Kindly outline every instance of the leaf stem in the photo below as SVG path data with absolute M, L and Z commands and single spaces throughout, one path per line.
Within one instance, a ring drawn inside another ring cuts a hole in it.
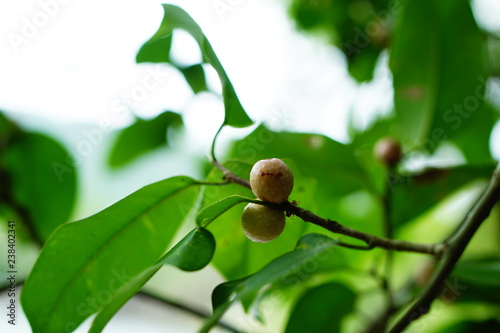
M 413 321 L 429 312 L 431 304 L 438 295 L 446 279 L 452 271 L 455 265 L 463 253 L 467 245 L 481 224 L 489 215 L 492 209 L 500 198 L 500 164 L 498 164 L 487 187 L 474 205 L 465 217 L 463 221 L 445 244 L 447 244 L 448 248 L 440 264 L 436 270 L 429 284 L 422 292 L 417 300 L 402 316 L 391 329 L 389 333 L 397 333 L 402 331 Z

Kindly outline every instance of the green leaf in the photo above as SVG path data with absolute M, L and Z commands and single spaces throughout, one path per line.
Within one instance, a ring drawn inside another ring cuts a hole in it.
M 328 283 L 308 290 L 298 301 L 295 305 L 292 311 L 286 327 L 285 333 L 300 333 L 304 332 L 313 333 L 322 333 L 327 332 L 332 333 L 341 332 L 341 323 L 343 318 L 353 310 L 356 294 L 344 285 L 336 283 Z
M 391 53 L 390 66 L 394 76 L 395 105 L 401 137 L 415 146 L 432 152 L 444 140 L 464 136 L 467 128 L 481 128 L 484 96 L 485 92 L 486 68 L 486 46 L 485 39 L 474 20 L 468 0 L 447 0 L 441 1 L 422 0 L 404 2 L 399 23 L 396 27 Z M 422 17 L 426 18 L 425 24 L 422 23 Z
M 33 229 L 42 241 L 46 240 L 53 231 L 61 224 L 68 221 L 76 199 L 77 183 L 76 171 L 71 157 L 66 149 L 59 143 L 46 135 L 35 133 L 23 133 L 9 143 L 6 152 L 6 168 L 11 178 L 13 195 L 16 202 L 28 211 L 28 221 L 22 221 Z
M 285 254 L 275 259 L 258 272 L 246 278 L 235 281 L 230 281 L 217 286 L 212 295 L 212 301 L 214 309 L 213 316 L 208 319 L 201 331 L 206 332 L 213 326 L 233 303 L 241 299 L 254 296 L 260 289 L 269 284 L 282 280 L 291 279 L 294 274 L 298 274 L 303 270 L 306 265 L 313 265 L 325 260 L 328 258 L 337 242 L 331 238 L 324 235 L 316 234 L 308 234 L 299 241 L 294 251 Z
M 253 123 L 244 110 L 227 75 L 208 40 L 197 23 L 182 9 L 176 6 L 167 4 L 163 4 L 164 12 L 164 17 L 157 32 L 142 46 L 137 55 L 136 62 L 169 62 L 170 42 L 164 41 L 166 39 L 170 39 L 175 29 L 182 29 L 191 34 L 199 46 L 204 60 L 212 66 L 218 74 L 222 87 L 222 92 L 225 110 L 225 119 L 223 124 L 235 127 L 246 127 Z
M 187 82 L 195 94 L 204 91 L 208 91 L 203 64 L 196 64 L 188 67 L 180 68 L 180 70 L 184 76 Z
M 182 125 L 182 119 L 180 115 L 173 112 L 167 111 L 150 120 L 137 119 L 135 123 L 121 131 L 116 140 L 109 156 L 108 162 L 111 167 L 120 167 L 128 163 L 142 155 L 150 151 L 163 145 L 168 145 L 168 139 L 167 132 L 169 129 L 178 127 Z
M 441 331 L 441 333 L 460 333 L 481 332 L 500 332 L 500 321 L 497 319 L 490 319 L 485 321 L 462 321 L 451 326 Z
M 231 208 L 240 203 L 245 202 L 249 202 L 251 199 L 241 196 L 233 195 L 220 200 L 210 205 L 203 208 L 198 214 L 196 218 L 196 223 L 201 227 L 206 227 L 214 220 L 227 211 Z
M 195 228 L 170 250 L 156 263 L 134 278 L 122 288 L 118 294 L 114 296 L 113 300 L 100 311 L 94 320 L 89 333 L 97 333 L 102 331 L 105 326 L 124 304 L 138 292 L 142 287 L 163 265 L 168 264 L 175 266 L 186 271 L 193 271 L 201 269 L 209 264 L 215 251 L 215 240 L 212 234 L 204 228 Z
M 464 303 L 464 302 L 485 303 L 496 305 L 500 304 L 500 260 L 497 256 L 496 258 L 485 258 L 460 262 L 454 270 L 452 275 L 446 285 L 446 292 L 443 292 L 443 296 L 449 300 Z
M 470 261 L 461 263 L 455 268 L 454 272 L 459 278 L 467 281 L 473 283 L 482 285 L 486 287 L 496 287 L 500 288 L 500 259 L 496 258 L 489 259 L 474 261 Z
M 185 208 L 187 203 L 194 204 L 197 193 L 196 181 L 188 177 L 178 176 L 146 186 L 98 213 L 80 221 L 66 224 L 57 229 L 45 245 L 23 289 L 21 301 L 34 332 L 70 332 L 86 318 L 101 309 L 112 300 L 115 294 L 132 279 L 154 265 L 174 236 L 175 232 L 190 210 Z

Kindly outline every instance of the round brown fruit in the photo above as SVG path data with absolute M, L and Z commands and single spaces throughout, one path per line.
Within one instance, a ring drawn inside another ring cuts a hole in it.
M 385 137 L 378 140 L 374 148 L 374 154 L 376 158 L 384 164 L 389 167 L 394 167 L 398 163 L 402 156 L 401 146 L 397 141 L 389 137 Z
M 250 183 L 252 191 L 259 199 L 275 203 L 281 203 L 287 200 L 293 188 L 294 182 L 294 177 L 292 172 L 286 163 L 281 160 L 276 158 L 261 160 L 255 163 L 250 173 Z
M 262 243 L 271 241 L 277 238 L 283 231 L 285 224 L 285 215 L 284 211 L 279 210 L 253 203 L 249 203 L 245 208 L 242 215 L 241 225 L 246 236 L 252 241 Z

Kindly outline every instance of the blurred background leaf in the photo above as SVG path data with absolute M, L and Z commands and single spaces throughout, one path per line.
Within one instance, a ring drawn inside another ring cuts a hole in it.
M 169 134 L 171 130 L 180 128 L 183 122 L 179 114 L 169 111 L 165 111 L 153 119 L 145 120 L 137 118 L 135 122 L 130 126 L 120 131 L 109 155 L 108 162 L 111 167 L 115 168 L 123 166 L 144 154 L 154 149 L 165 145 L 169 145 Z
M 61 224 L 68 221 L 74 206 L 77 193 L 77 172 L 72 158 L 67 150 L 57 141 L 43 134 L 35 133 L 21 133 L 9 143 L 5 155 L 5 166 L 10 178 L 12 195 L 16 205 L 19 205 L 20 209 L 28 211 L 26 215 L 22 214 L 23 221 L 29 228 L 33 228 L 42 242 L 46 240 L 52 232 Z
M 489 112 L 483 105 L 487 76 L 486 40 L 484 34 L 479 30 L 472 14 L 469 2 L 464 0 L 451 0 L 439 1 L 425 0 L 423 1 L 409 1 L 404 3 L 402 12 L 395 30 L 393 43 L 391 48 L 390 65 L 394 77 L 395 105 L 397 119 L 400 126 L 400 139 L 412 146 L 433 152 L 442 141 L 464 135 L 466 130 L 472 128 L 480 129 L 490 116 L 481 114 Z M 426 22 L 422 25 L 422 17 L 426 17 Z M 460 145 L 462 140 L 455 141 Z
M 343 318 L 353 310 L 356 297 L 356 294 L 344 285 L 337 283 L 328 283 L 309 289 L 303 294 L 294 306 L 291 313 L 284 333 L 300 333 L 304 332 L 317 333 L 322 333 L 326 332 L 333 333 L 341 332 L 341 325 Z
M 401 225 L 410 221 L 434 206 L 446 197 L 452 194 L 471 182 L 479 180 L 486 180 L 490 178 L 494 169 L 494 165 L 486 166 L 477 166 L 464 165 L 455 167 L 439 169 L 437 168 L 430 168 L 420 173 L 407 176 L 397 176 L 394 181 L 392 198 L 393 204 L 392 215 L 392 219 L 395 225 Z
M 121 307 L 140 290 L 145 283 L 165 264 L 169 264 L 186 271 L 196 271 L 208 265 L 212 258 L 215 250 L 215 240 L 212 234 L 208 230 L 201 228 L 195 228 L 189 233 L 171 249 L 156 263 L 137 276 L 128 281 L 115 297 L 100 311 L 94 319 L 91 328 L 88 332 L 93 333 L 101 332 L 106 325 Z
M 358 0 L 354 1 L 344 0 L 320 0 L 316 1 L 300 0 L 294 0 L 290 7 L 290 14 L 297 24 L 299 28 L 311 33 L 320 33 L 326 35 L 329 41 L 341 49 L 346 57 L 349 72 L 354 79 L 359 82 L 369 81 L 373 79 L 373 72 L 381 51 L 388 45 L 391 25 L 394 13 L 387 0 Z

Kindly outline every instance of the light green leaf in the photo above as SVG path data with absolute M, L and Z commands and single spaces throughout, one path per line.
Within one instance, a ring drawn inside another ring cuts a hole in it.
M 168 145 L 168 138 L 167 131 L 172 128 L 176 128 L 182 126 L 182 119 L 180 115 L 170 111 L 166 111 L 155 118 L 148 120 L 136 119 L 135 123 L 121 131 L 116 140 L 110 153 L 108 162 L 111 167 L 119 167 L 126 164 L 147 152 L 164 145 Z
M 183 270 L 190 271 L 198 270 L 206 266 L 212 258 L 215 251 L 215 240 L 212 234 L 204 228 L 195 228 L 170 250 L 156 263 L 134 278 L 115 295 L 112 301 L 107 305 L 103 309 L 95 318 L 89 333 L 97 333 L 102 331 L 105 326 L 124 304 L 139 291 L 142 286 L 165 264 L 169 264 L 177 267 Z
M 68 221 L 76 199 L 77 183 L 77 172 L 71 157 L 66 149 L 59 143 L 46 135 L 35 133 L 22 133 L 16 139 L 11 141 L 6 150 L 6 166 L 11 178 L 13 195 L 17 203 L 28 211 L 29 221 L 22 221 L 26 224 L 30 222 L 34 225 L 29 225 L 44 242 L 60 224 Z
M 87 317 L 100 310 L 114 298 L 124 286 L 147 269 L 154 265 L 174 236 L 175 232 L 189 212 L 185 203 L 194 204 L 198 189 L 196 181 L 188 177 L 178 176 L 146 186 L 98 213 L 80 221 L 66 224 L 57 229 L 45 245 L 23 289 L 21 301 L 34 332 L 71 332 Z
M 275 259 L 258 272 L 246 278 L 235 281 L 230 281 L 217 286 L 213 293 L 212 300 L 214 311 L 213 316 L 208 319 L 200 332 L 207 332 L 221 317 L 230 306 L 235 302 L 254 295 L 263 287 L 268 284 L 283 280 L 291 279 L 293 275 L 301 271 L 305 265 L 310 265 L 322 261 L 327 260 L 337 242 L 333 239 L 327 236 L 318 234 L 308 234 L 299 241 L 294 251 L 285 254 Z
M 400 19 L 394 33 L 394 40 L 391 50 L 390 66 L 394 76 L 395 104 L 397 119 L 401 126 L 400 131 L 401 138 L 416 147 L 425 149 L 432 152 L 442 141 L 464 135 L 464 131 L 468 128 L 476 127 L 481 128 L 481 113 L 486 111 L 481 107 L 484 100 L 486 72 L 486 41 L 474 19 L 468 0 L 446 0 L 440 1 L 420 0 L 404 2 Z M 422 17 L 426 18 L 423 25 Z
M 197 23 L 182 9 L 176 6 L 167 4 L 163 4 L 164 12 L 164 17 L 157 32 L 142 46 L 137 55 L 136 62 L 169 62 L 170 42 L 168 42 L 174 32 L 174 29 L 182 29 L 189 33 L 195 39 L 199 46 L 204 60 L 212 66 L 217 72 L 222 85 L 222 92 L 225 110 L 225 119 L 223 124 L 235 127 L 243 127 L 251 125 L 253 123 L 244 110 L 227 75 L 208 40 Z
M 214 220 L 227 211 L 231 208 L 238 204 L 244 202 L 248 202 L 252 200 L 242 196 L 237 195 L 233 195 L 220 200 L 210 205 L 203 208 L 198 214 L 196 218 L 196 223 L 201 227 L 206 227 Z
M 342 319 L 353 310 L 356 294 L 344 285 L 336 283 L 328 283 L 312 288 L 302 295 L 295 305 L 292 311 L 286 327 L 285 333 L 300 333 L 304 332 L 313 333 L 322 333 L 326 332 L 333 333 L 341 332 L 341 327 Z

